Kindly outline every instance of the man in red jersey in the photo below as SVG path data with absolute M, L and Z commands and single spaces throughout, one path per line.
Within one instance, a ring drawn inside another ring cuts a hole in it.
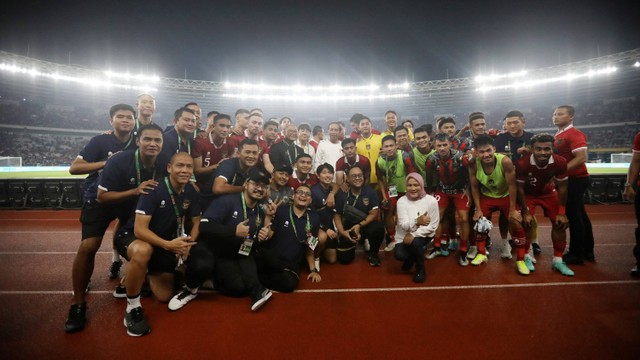
M 573 122 L 575 111 L 574 107 L 567 105 L 556 107 L 553 116 L 553 123 L 559 129 L 555 136 L 554 147 L 559 155 L 566 159 L 569 178 L 568 183 L 568 196 L 566 214 L 569 220 L 570 240 L 569 252 L 564 256 L 564 261 L 568 264 L 583 264 L 585 260 L 595 262 L 594 251 L 594 241 L 591 222 L 585 210 L 583 196 L 589 185 L 589 174 L 586 167 L 587 153 L 587 143 L 585 134 L 574 127 Z
M 573 276 L 574 272 L 568 268 L 562 258 L 566 245 L 566 229 L 568 225 L 568 220 L 565 213 L 565 209 L 567 197 L 567 182 L 568 178 L 566 160 L 560 156 L 553 153 L 553 147 L 554 137 L 548 134 L 539 134 L 532 137 L 530 141 L 532 154 L 524 156 L 516 162 L 516 174 L 518 190 L 518 198 L 521 202 L 521 208 L 526 237 L 526 251 L 530 248 L 533 235 L 533 217 L 536 206 L 542 207 L 545 216 L 551 220 L 552 224 L 551 238 L 553 243 L 553 251 L 552 270 L 557 271 L 566 276 Z

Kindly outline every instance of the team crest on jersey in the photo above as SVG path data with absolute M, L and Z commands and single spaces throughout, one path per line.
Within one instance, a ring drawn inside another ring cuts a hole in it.
M 188 209 L 190 205 L 190 200 L 184 200 L 182 206 L 183 209 Z
M 238 215 L 238 212 L 236 211 L 234 211 L 232 215 L 232 218 L 236 219 Z
M 362 200 L 363 205 L 368 206 L 370 203 L 370 201 L 369 197 L 363 197 Z
M 160 208 L 165 208 L 166 203 L 165 200 L 162 200 L 160 204 Z
M 131 177 L 133 178 L 130 178 L 129 183 L 131 184 L 135 184 L 136 182 L 135 178 Z
M 290 227 L 289 226 L 289 221 L 287 221 L 289 220 L 285 221 L 284 226 L 286 228 Z
M 554 147 L 557 147 L 563 144 L 564 140 L 564 139 L 561 138 L 556 140 L 556 146 Z

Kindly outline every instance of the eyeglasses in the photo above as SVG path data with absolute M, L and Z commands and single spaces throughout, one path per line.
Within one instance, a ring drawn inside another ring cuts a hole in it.
M 296 195 L 303 196 L 303 195 L 309 197 L 307 196 L 311 196 L 311 192 L 301 190 L 297 190 L 295 193 Z
M 362 174 L 357 174 L 353 175 L 350 175 L 350 178 L 355 179 L 363 179 L 364 177 L 364 175 Z
M 258 188 L 266 189 L 270 186 L 267 184 L 261 184 L 257 183 L 254 181 L 250 180 L 249 183 L 250 183 L 254 186 Z

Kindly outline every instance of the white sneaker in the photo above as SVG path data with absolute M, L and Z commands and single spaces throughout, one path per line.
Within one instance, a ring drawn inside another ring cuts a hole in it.
M 470 246 L 467 253 L 467 258 L 469 259 L 473 259 L 477 256 L 478 252 L 477 246 Z
M 394 250 L 396 243 L 397 242 L 390 242 L 384 249 L 385 252 L 390 252 Z
M 185 287 L 181 292 L 174 296 L 169 302 L 168 307 L 170 310 L 175 311 L 183 307 L 197 296 L 197 293 L 192 293 Z
M 512 253 L 511 255 L 512 248 L 508 241 L 505 241 L 502 247 L 501 258 L 506 259 L 512 259 Z
M 367 253 L 368 252 L 370 251 L 370 244 L 368 239 L 364 239 L 364 249 Z
M 536 260 L 534 254 L 533 247 L 530 247 L 529 251 L 528 252 L 525 256 L 528 257 L 531 261 L 531 262 L 535 264 L 536 262 Z

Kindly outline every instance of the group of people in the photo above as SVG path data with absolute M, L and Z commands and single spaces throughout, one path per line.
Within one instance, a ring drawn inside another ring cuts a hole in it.
M 426 281 L 425 260 L 448 255 L 458 249 L 458 264 L 479 266 L 488 261 L 492 212 L 500 212 L 501 258 L 511 258 L 515 246 L 517 272 L 525 276 L 535 270 L 535 251 L 539 251 L 535 210 L 539 206 L 552 223 L 553 270 L 567 276 L 575 275 L 568 266 L 594 260 L 591 225 L 582 200 L 588 182 L 586 137 L 572 125 L 574 110 L 570 105 L 556 108 L 552 120 L 559 130 L 556 136 L 524 132 L 526 120 L 520 111 L 511 111 L 504 118 L 504 132 L 494 138 L 486 134 L 485 115 L 480 112 L 470 113 L 468 122 L 459 131 L 453 118 L 442 117 L 436 121 L 437 133 L 429 123 L 415 128 L 410 120 L 399 125 L 395 111 L 385 113 L 386 130 L 375 130 L 369 117 L 357 113 L 351 118 L 352 132 L 348 136 L 342 122 L 331 122 L 326 140 L 322 126 L 294 125 L 290 117 L 265 121 L 261 109 L 237 110 L 234 117 L 213 111 L 203 119 L 200 105 L 191 102 L 175 111 L 173 125 L 164 130 L 152 122 L 156 99 L 146 93 L 137 97 L 137 109 L 122 103 L 110 108 L 111 131 L 92 138 L 69 168 L 72 174 L 89 174 L 83 185 L 82 240 L 73 264 L 72 276 L 74 295 L 65 326 L 67 332 L 83 331 L 87 320 L 86 290 L 94 269 L 94 257 L 111 222 L 116 221 L 110 278 L 119 278 L 123 257 L 129 262 L 114 296 L 127 299 L 124 322 L 128 335 L 141 336 L 151 332 L 139 299 L 149 292 L 175 312 L 197 297 L 199 289 L 210 280 L 221 294 L 251 298 L 250 310 L 256 311 L 272 297 L 272 291 L 293 292 L 303 275 L 310 282 L 321 282 L 320 262 L 348 264 L 356 260 L 356 247 L 362 245 L 370 266 L 381 266 L 379 250 L 392 252 L 417 284 Z M 566 254 L 566 228 L 570 228 L 571 244 Z

